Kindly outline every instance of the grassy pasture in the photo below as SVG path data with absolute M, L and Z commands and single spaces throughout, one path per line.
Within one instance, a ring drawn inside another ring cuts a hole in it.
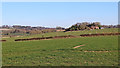
M 20 39 L 25 38 L 29 38 L 42 37 L 43 34 L 45 36 L 43 37 L 48 37 L 53 36 L 51 37 L 57 36 L 70 35 L 79 36 L 81 34 L 87 34 L 92 33 L 90 34 L 95 33 L 110 33 L 114 32 L 112 33 L 118 32 L 118 28 L 112 28 L 108 29 L 102 29 L 90 30 L 78 31 L 64 32 L 54 32 L 41 34 L 30 35 L 21 37 L 17 37 L 7 38 L 3 38 L 3 40 L 7 40 L 9 42 L 14 42 L 15 39 L 19 39 L 22 38 Z
M 13 40 L 20 38 L 29 38 L 38 37 L 42 37 L 42 34 L 36 34 L 38 35 L 33 35 L 20 37 L 6 38 L 2 38 L 8 41 L 2 43 L 2 56 L 3 54 L 2 61 L 2 65 L 5 66 L 116 66 L 118 63 L 118 36 L 107 36 L 89 37 L 88 37 L 70 38 L 60 39 L 42 40 L 26 41 L 20 41 L 16 42 Z M 100 30 L 88 30 L 82 31 L 64 32 L 66 33 L 62 32 L 46 33 L 44 35 L 45 37 L 50 36 L 70 35 L 76 35 L 92 33 L 105 33 L 118 32 L 118 29 L 104 29 Z M 85 45 L 78 48 L 74 49 L 75 46 L 79 46 L 80 45 Z
M 42 66 L 92 66 L 114 66 L 118 64 L 118 51 L 117 53 L 118 47 L 118 36 L 101 36 L 99 37 L 88 37 L 72 38 L 60 39 L 44 40 L 30 41 L 10 42 L 4 42 L 2 43 L 3 51 L 3 66 L 39 66 L 37 65 Z M 85 45 L 75 49 L 72 47 L 78 46 L 80 45 Z M 89 52 L 91 51 L 97 51 L 95 52 Z M 107 50 L 108 52 L 105 51 Z M 101 51 L 103 52 L 98 52 Z

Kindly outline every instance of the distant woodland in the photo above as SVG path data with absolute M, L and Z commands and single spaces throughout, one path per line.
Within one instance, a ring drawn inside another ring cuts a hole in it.
M 118 25 L 101 25 L 101 23 L 99 22 L 93 22 L 91 23 L 87 22 L 83 22 L 81 23 L 77 23 L 68 28 L 58 27 L 54 28 L 42 27 L 40 26 L 36 27 L 28 26 L 14 25 L 13 26 L 5 25 L 1 26 L 0 28 L 2 31 L 2 35 L 5 36 L 9 35 L 10 36 L 23 35 L 27 35 L 38 34 L 45 33 L 54 32 L 61 31 L 65 32 L 70 31 L 74 31 L 89 30 L 99 29 L 110 28 L 117 28 L 120 26 Z

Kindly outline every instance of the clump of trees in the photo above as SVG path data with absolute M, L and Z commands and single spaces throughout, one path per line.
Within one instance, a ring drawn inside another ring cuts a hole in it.
M 97 27 L 101 28 L 101 26 L 100 22 L 95 22 L 91 23 L 85 22 L 81 22 L 83 23 L 78 23 L 74 25 L 73 25 L 70 27 L 64 30 L 66 31 L 70 31 L 83 30 L 89 30 L 93 28 Z

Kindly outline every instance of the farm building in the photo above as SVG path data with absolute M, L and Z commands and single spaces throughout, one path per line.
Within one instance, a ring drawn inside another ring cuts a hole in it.
M 96 29 L 100 29 L 99 28 L 98 26 L 91 26 L 90 30 Z
M 59 29 L 55 31 L 58 31 L 56 32 L 61 31 L 66 31 L 62 29 Z

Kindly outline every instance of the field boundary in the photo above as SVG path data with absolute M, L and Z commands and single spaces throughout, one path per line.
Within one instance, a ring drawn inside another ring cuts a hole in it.
M 41 40 L 50 39 L 54 39 L 65 38 L 69 38 L 82 37 L 87 37 L 100 36 L 105 36 L 116 35 L 120 35 L 120 33 L 100 33 L 96 34 L 81 34 L 80 36 L 76 36 L 70 35 L 60 36 L 48 37 L 37 38 L 33 38 L 21 39 L 15 39 L 15 41 L 23 41 L 36 40 Z

